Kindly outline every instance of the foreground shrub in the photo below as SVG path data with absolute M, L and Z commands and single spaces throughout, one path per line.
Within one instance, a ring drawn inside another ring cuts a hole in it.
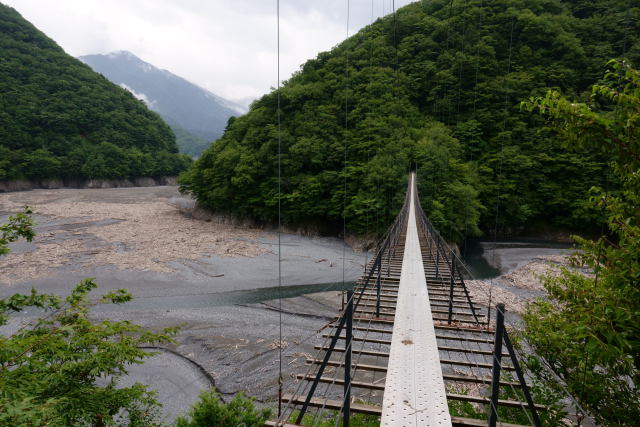
M 253 399 L 244 397 L 242 393 L 239 393 L 228 403 L 223 402 L 219 393 L 214 390 L 209 390 L 201 393 L 199 400 L 194 404 L 186 417 L 179 417 L 175 423 L 175 427 L 234 427 L 238 426 L 255 427 L 262 427 L 271 414 L 270 409 L 256 409 Z

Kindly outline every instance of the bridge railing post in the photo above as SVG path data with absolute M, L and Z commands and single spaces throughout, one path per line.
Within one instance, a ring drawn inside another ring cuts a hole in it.
M 455 264 L 453 256 L 453 251 L 452 249 L 451 267 L 450 271 L 451 275 L 450 280 L 449 305 L 448 310 L 448 324 L 451 324 L 452 321 L 453 307 L 454 288 Z
M 498 304 L 496 307 L 496 323 L 494 341 L 491 393 L 490 414 L 488 422 L 488 427 L 495 427 L 496 425 L 498 416 L 497 411 L 499 395 L 499 388 L 501 368 L 502 350 L 502 346 L 504 335 L 504 314 L 505 308 L 504 304 Z
M 378 268 L 377 278 L 376 289 L 376 316 L 379 317 L 380 315 L 380 308 L 381 288 L 381 265 L 379 265 Z
M 343 427 L 349 427 L 350 415 L 351 391 L 351 375 L 352 353 L 352 342 L 353 314 L 353 291 L 349 290 L 347 293 L 346 322 L 345 328 L 346 336 L 345 355 L 344 378 L 344 390 L 343 413 Z
M 463 277 L 462 274 L 463 273 L 459 268 L 458 273 L 460 279 L 461 285 L 473 316 L 477 324 L 478 323 L 479 325 L 480 321 L 476 312 L 476 308 L 474 305 Z
M 387 248 L 387 277 L 391 276 L 390 275 L 390 264 L 391 250 L 392 246 L 389 246 L 388 250 Z M 395 246 L 395 238 L 394 236 L 393 246 Z
M 439 280 L 439 270 L 440 250 L 439 241 L 440 237 L 438 235 L 438 241 L 436 241 L 436 280 Z
M 377 268 L 381 268 L 382 257 L 382 253 L 386 247 L 386 243 L 384 243 L 377 252 L 375 260 L 372 267 L 369 271 L 363 284 L 360 285 L 360 290 L 358 294 L 358 299 L 355 304 L 356 309 L 358 307 L 362 297 L 369 284 L 370 280 L 372 279 L 375 272 Z
M 330 341 L 329 346 L 319 367 L 315 377 L 307 394 L 306 398 L 295 422 L 295 424 L 300 424 L 304 416 L 321 378 L 333 352 L 342 330 L 345 326 L 347 317 L 344 312 L 335 328 L 335 332 Z
M 509 354 L 518 379 L 520 383 L 521 389 L 524 395 L 532 415 L 535 427 L 541 427 L 542 425 L 541 421 L 537 412 L 537 410 L 530 393 L 529 387 L 526 382 L 522 369 L 519 363 L 513 346 L 511 342 L 507 331 L 505 329 L 504 334 L 504 343 L 507 348 Z

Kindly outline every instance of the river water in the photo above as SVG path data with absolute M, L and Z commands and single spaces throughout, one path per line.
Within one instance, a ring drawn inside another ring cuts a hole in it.
M 125 305 L 106 305 L 95 307 L 94 312 L 106 312 L 156 309 L 160 310 L 175 309 L 193 309 L 221 307 L 225 306 L 259 304 L 281 298 L 286 299 L 312 294 L 351 289 L 354 285 L 353 281 L 344 283 L 328 283 L 269 287 L 249 290 L 222 292 L 216 292 L 204 294 L 195 294 L 160 296 L 138 297 Z

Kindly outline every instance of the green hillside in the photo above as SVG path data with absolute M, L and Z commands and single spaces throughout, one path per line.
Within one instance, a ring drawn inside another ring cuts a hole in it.
M 368 230 L 377 222 L 382 230 L 400 205 L 409 164 L 417 164 L 422 205 L 445 236 L 454 239 L 494 228 L 497 206 L 499 228 L 505 232 L 517 232 L 525 224 L 543 223 L 556 227 L 585 229 L 593 226 L 597 214 L 584 207 L 589 188 L 606 180 L 606 168 L 595 153 L 568 153 L 542 119 L 520 111 L 519 102 L 554 87 L 570 97 L 583 98 L 602 73 L 608 60 L 626 52 L 632 63 L 640 62 L 638 8 L 632 8 L 626 20 L 627 0 L 589 1 L 530 0 L 462 1 L 437 0 L 405 6 L 393 16 L 380 19 L 333 49 L 310 60 L 282 87 L 282 160 L 283 220 L 288 225 L 318 223 L 337 229 L 341 223 L 344 195 L 344 151 L 347 146 L 346 200 L 347 228 L 358 233 Z M 277 216 L 277 163 L 276 94 L 272 91 L 253 104 L 249 113 L 234 120 L 221 139 L 206 151 L 181 180 L 183 190 L 192 192 L 207 209 L 273 222 Z M 346 98 L 348 106 L 348 131 L 344 131 Z M 349 65 L 347 83 L 344 70 Z
M 197 136 L 181 127 L 176 121 L 168 117 L 164 117 L 163 119 L 172 129 L 175 135 L 177 144 L 180 152 L 188 155 L 191 157 L 198 157 L 212 142 L 201 137 Z
M 0 180 L 58 178 L 122 178 L 148 176 L 175 175 L 188 166 L 188 158 L 179 154 L 173 133 L 157 114 L 152 112 L 125 90 L 113 84 L 76 59 L 68 55 L 53 41 L 20 16 L 14 9 L 0 4 Z

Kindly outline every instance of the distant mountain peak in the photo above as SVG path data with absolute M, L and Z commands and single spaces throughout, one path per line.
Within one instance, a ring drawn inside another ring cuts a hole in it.
M 111 58 L 122 57 L 126 57 L 139 59 L 136 55 L 128 51 L 124 50 L 118 50 L 106 54 L 106 56 L 110 57 Z
M 119 50 L 111 52 L 101 55 L 105 57 L 115 61 L 126 61 L 135 63 L 140 64 L 145 64 L 151 67 L 155 68 L 150 64 L 146 62 L 136 55 L 129 51 L 123 50 Z M 100 56 L 98 55 L 86 55 L 87 57 L 96 56 Z M 80 57 L 81 60 L 84 57 Z
M 128 90 L 137 98 L 141 100 L 151 109 L 159 113 L 172 128 L 177 135 L 187 133 L 210 142 L 215 140 L 221 136 L 230 117 L 245 113 L 247 108 L 219 96 L 193 83 L 166 70 L 161 69 L 141 59 L 130 51 L 120 50 L 104 54 L 80 56 L 79 59 L 114 83 Z
M 151 72 L 157 72 L 161 73 L 170 74 L 173 76 L 170 72 L 166 70 L 160 69 L 145 61 L 136 55 L 129 51 L 123 50 L 119 50 L 102 55 L 105 57 L 113 61 L 120 61 L 124 60 L 130 63 L 133 63 L 143 71 L 146 73 Z M 95 56 L 100 56 L 98 55 L 89 55 L 78 58 L 86 62 L 83 58 Z

